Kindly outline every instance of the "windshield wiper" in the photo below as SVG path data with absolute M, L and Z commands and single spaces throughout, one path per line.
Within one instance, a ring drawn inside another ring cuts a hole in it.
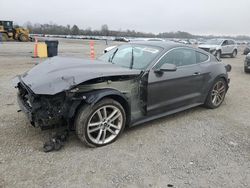
M 132 47 L 132 55 L 131 59 L 130 68 L 131 70 L 133 68 L 134 60 L 134 51 Z
M 112 56 L 111 55 L 108 61 L 109 62 L 113 63 L 112 62 L 114 57 L 118 50 L 118 47 L 114 52 Z

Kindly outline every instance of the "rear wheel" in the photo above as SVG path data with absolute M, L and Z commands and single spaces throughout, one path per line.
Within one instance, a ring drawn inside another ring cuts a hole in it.
M 6 33 L 2 33 L 2 41 L 8 41 L 8 35 Z
M 29 41 L 29 37 L 27 35 L 23 34 L 22 33 L 19 37 L 19 40 L 22 42 L 28 42 Z
M 125 112 L 121 104 L 116 101 L 112 99 L 106 98 L 97 103 L 93 107 L 89 106 L 84 106 L 80 108 L 76 117 L 75 124 L 76 128 L 76 132 L 80 140 L 87 145 L 91 147 L 98 147 L 106 145 L 111 143 L 115 141 L 122 133 L 125 126 L 126 121 L 126 117 Z
M 250 73 L 250 69 L 249 69 L 246 67 L 244 67 L 245 74 L 246 73 Z
M 208 94 L 205 104 L 206 107 L 213 109 L 217 108 L 221 105 L 224 100 L 226 93 L 227 89 L 227 85 L 224 79 L 220 78 L 221 79 L 217 79 L 214 83 Z
M 234 50 L 231 56 L 233 58 L 235 58 L 237 55 L 237 50 Z

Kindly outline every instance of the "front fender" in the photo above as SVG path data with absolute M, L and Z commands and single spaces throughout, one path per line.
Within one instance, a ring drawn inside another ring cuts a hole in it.
M 76 112 L 80 105 L 84 105 L 84 104 L 93 106 L 94 105 L 103 98 L 105 97 L 112 96 L 117 96 L 121 98 L 129 104 L 128 101 L 129 101 L 128 97 L 124 96 L 126 95 L 117 90 L 113 89 L 100 89 L 98 90 L 94 90 L 90 92 L 76 94 L 78 95 L 72 98 L 72 100 L 73 102 L 69 111 L 68 117 L 71 118 L 73 118 Z
M 129 99 L 125 96 L 126 95 L 117 90 L 113 89 L 99 89 L 101 90 L 96 90 L 91 92 L 85 93 L 83 94 L 83 98 L 85 98 L 84 101 L 89 104 L 93 106 L 94 105 L 100 100 L 105 97 L 113 95 L 121 97 L 125 100 L 128 101 Z

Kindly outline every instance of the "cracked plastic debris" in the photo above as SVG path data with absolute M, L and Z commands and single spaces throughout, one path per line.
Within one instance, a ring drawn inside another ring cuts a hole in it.
M 50 152 L 55 150 L 56 151 L 60 150 L 65 144 L 68 139 L 69 135 L 69 131 L 67 130 L 66 130 L 61 133 L 57 133 L 53 136 L 51 137 L 49 141 L 45 142 L 45 143 L 43 147 L 44 152 Z

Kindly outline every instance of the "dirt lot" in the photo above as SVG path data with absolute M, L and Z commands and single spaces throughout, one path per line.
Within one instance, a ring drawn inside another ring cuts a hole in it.
M 17 113 L 18 107 L 16 101 L 16 91 L 11 85 L 11 80 L 15 75 L 23 73 L 42 60 L 31 58 L 34 43 L 28 43 L 8 42 L 0 45 L 0 187 L 165 187 L 173 185 L 175 187 L 250 187 L 250 95 L 250 74 L 243 73 L 243 65 L 244 57 L 240 52 L 237 58 L 223 58 L 223 62 L 231 64 L 234 68 L 230 74 L 231 78 L 230 88 L 225 101 L 219 109 L 209 110 L 199 107 L 126 130 L 122 136 L 113 144 L 98 149 L 90 149 L 82 145 L 73 133 L 66 145 L 60 152 L 44 153 L 42 149 L 43 142 L 48 138 L 52 131 L 43 131 L 32 127 L 22 113 Z M 60 40 L 59 49 L 59 55 L 66 56 L 89 57 L 89 48 L 88 41 L 72 40 Z M 95 44 L 96 53 L 101 54 L 106 42 L 100 41 Z

